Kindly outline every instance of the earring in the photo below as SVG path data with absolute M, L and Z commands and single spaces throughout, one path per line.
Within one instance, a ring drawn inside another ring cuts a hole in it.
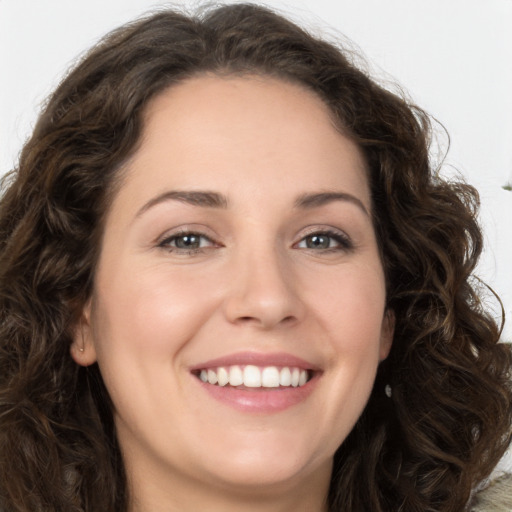
M 388 384 L 387 384 L 384 389 L 384 391 L 387 397 L 390 398 L 392 397 L 392 387 Z

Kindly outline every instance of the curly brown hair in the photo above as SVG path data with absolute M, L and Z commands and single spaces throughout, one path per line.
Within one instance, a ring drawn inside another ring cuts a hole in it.
M 335 455 L 329 497 L 330 510 L 373 511 L 459 512 L 465 510 L 473 490 L 494 468 L 510 441 L 512 420 L 511 353 L 507 344 L 498 343 L 499 328 L 483 306 L 477 282 L 471 277 L 482 248 L 482 236 L 476 221 L 478 195 L 470 185 L 444 181 L 429 162 L 430 117 L 406 99 L 379 86 L 338 48 L 311 35 L 284 18 L 264 8 L 246 4 L 225 6 L 190 16 L 165 9 L 112 32 L 88 53 L 52 94 L 20 156 L 19 166 L 7 176 L 0 208 L 0 509 L 7 511 L 127 511 L 129 499 L 127 481 L 113 423 L 111 403 L 97 366 L 79 367 L 68 354 L 83 306 L 90 296 L 106 210 L 119 185 L 122 165 L 136 152 L 147 102 L 176 82 L 208 72 L 218 74 L 261 74 L 297 83 L 312 90 L 327 104 L 340 129 L 361 147 L 368 164 L 375 226 L 386 275 L 388 307 L 396 316 L 394 343 L 389 358 L 380 366 L 372 395 L 358 423 Z M 384 393 L 385 384 L 393 386 L 391 400 Z

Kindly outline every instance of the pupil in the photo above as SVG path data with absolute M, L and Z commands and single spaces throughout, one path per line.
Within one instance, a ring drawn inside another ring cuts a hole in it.
M 328 248 L 329 246 L 329 237 L 328 237 L 324 235 L 314 235 L 308 238 L 308 247 L 311 248 Z

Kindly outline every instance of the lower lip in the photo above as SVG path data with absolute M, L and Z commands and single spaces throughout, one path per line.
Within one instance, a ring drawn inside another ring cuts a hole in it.
M 240 389 L 228 386 L 221 386 L 205 383 L 195 377 L 196 380 L 207 393 L 215 399 L 243 412 L 258 413 L 276 413 L 298 404 L 306 400 L 315 388 L 319 377 L 316 375 L 304 385 L 300 387 L 266 388 Z

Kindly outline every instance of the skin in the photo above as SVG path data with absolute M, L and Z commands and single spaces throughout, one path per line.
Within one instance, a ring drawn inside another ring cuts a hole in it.
M 97 361 L 115 407 L 114 417 L 130 483 L 132 511 L 324 511 L 334 453 L 355 424 L 369 397 L 379 362 L 387 357 L 393 337 L 393 316 L 385 311 L 385 281 L 371 218 L 371 202 L 364 161 L 358 147 L 335 128 L 325 105 L 316 95 L 300 86 L 265 77 L 229 77 L 199 76 L 168 89 L 149 104 L 141 146 L 125 170 L 124 181 L 108 212 L 93 292 L 71 350 L 76 362 L 85 366 Z M 240 351 L 263 353 L 285 352 L 312 362 L 320 371 L 312 394 L 298 404 L 276 413 L 243 412 L 212 398 L 189 369 L 196 364 Z M 222 194 L 226 205 L 191 205 L 161 194 L 199 190 Z M 297 207 L 300 196 L 328 192 L 347 194 L 340 198 Z M 197 252 L 178 248 L 183 230 L 202 235 Z M 313 246 L 311 235 L 329 230 L 335 235 L 322 237 L 328 248 Z

